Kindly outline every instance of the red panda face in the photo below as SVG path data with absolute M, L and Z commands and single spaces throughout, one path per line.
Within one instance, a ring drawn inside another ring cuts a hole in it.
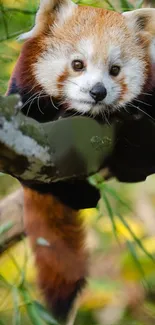
M 59 11 L 56 18 L 52 24 L 48 23 L 48 29 L 38 37 L 38 42 L 42 42 L 41 49 L 31 64 L 31 72 L 36 82 L 46 94 L 51 97 L 56 98 L 69 109 L 74 109 L 82 114 L 88 113 L 94 116 L 100 113 L 109 112 L 113 112 L 129 103 L 137 97 L 142 91 L 147 79 L 149 67 L 148 51 L 142 36 L 137 36 L 136 30 L 131 33 L 131 27 L 127 24 L 126 17 L 118 13 L 89 7 L 80 7 L 73 4 L 71 6 Z M 31 50 L 35 52 L 35 47 L 31 41 L 32 46 Z

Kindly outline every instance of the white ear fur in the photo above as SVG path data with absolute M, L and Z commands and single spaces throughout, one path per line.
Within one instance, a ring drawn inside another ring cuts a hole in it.
M 132 11 L 124 12 L 123 15 L 125 17 L 128 27 L 131 28 L 133 34 L 133 32 L 138 38 L 138 34 L 142 35 L 146 41 L 146 44 L 148 44 L 149 52 L 151 61 L 155 64 L 155 9 L 151 8 L 145 8 L 143 9 L 139 9 Z
M 48 18 L 48 16 L 52 15 L 57 7 L 66 7 L 67 10 L 76 6 L 72 1 L 73 0 L 40 0 L 40 5 L 37 14 L 36 13 L 35 26 L 30 31 L 21 35 L 18 39 L 19 41 L 21 40 L 25 40 L 32 37 L 36 36 L 43 30 Z M 62 21 L 65 18 L 63 14 L 63 9 L 62 12 Z M 67 12 L 66 15 L 67 17 Z
M 140 32 L 143 31 L 148 32 L 155 35 L 155 9 L 151 8 L 145 8 L 141 9 L 136 9 L 138 10 L 124 12 L 123 15 L 125 18 L 128 26 L 135 29 L 135 33 L 136 31 Z

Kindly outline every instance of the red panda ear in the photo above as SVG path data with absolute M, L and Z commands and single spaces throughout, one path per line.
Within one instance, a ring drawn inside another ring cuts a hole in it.
M 130 28 L 136 37 L 140 36 L 144 41 L 144 45 L 146 44 L 150 51 L 150 56 L 154 64 L 155 62 L 155 9 L 151 8 L 145 8 L 143 9 L 139 9 L 132 11 L 124 12 L 123 15 L 129 28 Z
M 135 32 L 147 32 L 151 34 L 153 36 L 155 36 L 155 9 L 151 8 L 142 8 L 144 9 L 139 9 L 132 11 L 124 12 L 123 15 L 125 18 L 127 23 L 130 28 L 134 29 Z
M 60 18 L 62 22 L 70 11 L 76 6 L 72 1 L 73 0 L 40 0 L 40 5 L 37 14 L 36 13 L 35 25 L 32 29 L 32 30 L 26 33 L 22 34 L 19 38 L 19 40 L 23 40 L 28 39 L 32 37 L 34 37 L 38 35 L 44 31 L 47 25 L 51 26 L 58 14 L 59 13 L 60 14 Z

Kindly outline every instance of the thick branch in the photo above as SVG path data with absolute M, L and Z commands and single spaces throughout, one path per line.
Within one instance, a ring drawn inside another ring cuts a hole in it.
M 44 132 L 39 123 L 31 119 L 24 117 L 21 113 L 17 114 L 19 111 L 22 104 L 18 96 L 12 97 L 5 97 L 0 98 L 0 171 L 10 174 L 14 176 L 23 180 L 30 180 L 35 179 L 37 174 L 37 180 L 43 181 L 43 178 L 47 178 L 49 177 L 46 172 L 48 167 L 48 174 L 50 174 L 49 169 L 51 167 L 50 162 L 50 150 L 48 146 L 46 146 Z M 42 175 L 41 170 L 44 165 L 44 175 Z
M 48 183 L 52 181 L 73 178 L 85 177 L 97 172 L 101 166 L 104 160 L 111 151 L 113 146 L 114 131 L 114 127 L 104 126 L 92 119 L 84 117 L 65 118 L 42 124 L 30 118 L 24 116 L 20 111 L 22 105 L 19 96 L 11 96 L 7 97 L 0 97 L 0 171 L 6 173 L 10 174 L 20 180 L 25 181 Z

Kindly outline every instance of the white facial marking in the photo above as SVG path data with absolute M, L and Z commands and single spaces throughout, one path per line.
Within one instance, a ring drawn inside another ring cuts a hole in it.
M 40 57 L 38 61 L 34 65 L 34 69 L 35 75 L 37 80 L 41 80 L 41 84 L 43 87 L 45 91 L 48 94 L 52 96 L 57 97 L 59 93 L 58 90 L 57 79 L 63 72 L 65 68 L 66 64 L 66 60 L 65 51 L 55 51 L 55 56 L 53 53 L 51 49 L 45 53 L 43 57 Z
M 49 49 L 45 54 L 40 57 L 35 65 L 35 73 L 37 80 L 41 81 L 41 85 L 48 94 L 54 97 L 60 95 L 59 91 L 58 78 L 65 70 L 69 71 L 67 78 L 62 86 L 62 95 L 67 104 L 69 109 L 74 109 L 82 113 L 89 113 L 96 115 L 105 111 L 114 111 L 131 101 L 140 94 L 142 88 L 145 81 L 145 69 L 143 60 L 138 57 L 134 57 L 130 51 L 126 50 L 126 54 L 122 53 L 122 49 L 119 45 L 115 45 L 109 42 L 109 46 L 104 47 L 104 43 L 101 41 L 102 47 L 97 49 L 93 38 L 83 38 L 74 46 L 66 43 L 58 45 L 53 49 Z M 107 92 L 106 97 L 97 102 L 92 97 L 90 93 L 91 89 L 98 83 L 102 83 Z M 82 60 L 85 65 L 85 69 L 80 72 L 73 71 L 72 64 L 71 64 L 73 60 Z M 113 76 L 109 73 L 112 66 L 120 66 L 120 71 L 118 76 Z M 143 48 L 142 50 L 142 56 L 143 58 Z
M 94 63 L 93 60 L 93 56 L 96 50 L 93 46 L 92 40 L 86 40 L 88 41 L 82 40 L 79 47 L 80 49 L 80 53 L 84 54 L 83 60 L 85 59 L 87 63 L 86 70 L 79 75 L 69 78 L 65 85 L 64 90 L 66 96 L 70 101 L 70 107 L 74 108 L 82 113 L 90 112 L 95 115 L 104 110 L 107 110 L 109 106 L 112 111 L 130 101 L 139 94 L 143 85 L 144 79 L 144 71 L 143 62 L 135 58 L 122 58 L 120 46 L 110 46 L 107 56 L 107 60 L 99 57 L 98 61 Z M 91 97 L 90 92 L 94 85 L 99 82 L 103 84 L 107 91 L 107 95 L 101 102 L 95 103 L 94 99 Z M 118 77 L 112 77 L 109 72 L 112 65 L 120 66 L 121 69 Z M 123 79 L 123 81 L 126 85 L 127 90 L 122 99 L 120 101 L 120 97 L 122 92 L 122 87 L 120 79 Z M 78 54 L 77 57 L 78 60 Z
M 83 55 L 86 59 L 92 59 L 92 57 L 95 52 L 93 41 L 93 39 L 90 39 L 85 38 L 81 39 L 77 45 L 77 51 Z

